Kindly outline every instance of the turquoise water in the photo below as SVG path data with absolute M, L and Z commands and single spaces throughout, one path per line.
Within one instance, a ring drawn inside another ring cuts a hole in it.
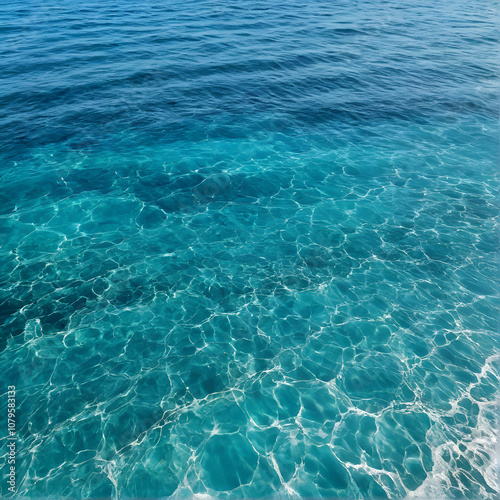
M 498 498 L 497 434 L 498 362 L 498 47 L 497 4 L 486 1 L 286 1 L 84 2 L 47 0 L 0 5 L 0 290 L 3 453 L 7 452 L 7 386 L 16 385 L 16 497 L 36 498 L 412 498 Z M 1 495 L 12 497 L 3 478 Z M 9 470 L 2 456 L 2 475 Z

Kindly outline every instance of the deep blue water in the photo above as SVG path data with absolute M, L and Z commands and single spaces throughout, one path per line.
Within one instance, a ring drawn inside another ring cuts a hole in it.
M 2 454 L 7 452 L 7 386 L 16 385 L 17 496 L 52 498 L 345 498 L 498 498 L 497 427 L 499 321 L 498 317 L 498 45 L 497 4 L 489 1 L 276 1 L 14 1 L 0 5 L 0 343 Z M 8 496 L 6 456 L 2 456 L 2 495 Z

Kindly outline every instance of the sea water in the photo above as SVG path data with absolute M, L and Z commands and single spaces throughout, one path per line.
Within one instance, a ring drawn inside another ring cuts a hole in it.
M 399 498 L 498 498 L 496 444 L 498 381 L 498 121 L 498 3 L 487 1 L 278 0 L 9 1 L 0 5 L 0 286 L 2 402 L 2 449 L 7 454 L 7 387 L 15 386 L 15 491 L 19 498 Z M 2 458 L 2 495 L 7 496 L 9 464 Z

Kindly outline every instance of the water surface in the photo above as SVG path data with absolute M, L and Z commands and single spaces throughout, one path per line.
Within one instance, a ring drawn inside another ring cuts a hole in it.
M 268 1 L 64 2 L 13 1 L 0 7 L 0 316 L 0 368 L 4 376 L 3 409 L 8 385 L 17 387 L 17 484 L 19 497 L 126 498 L 144 497 L 203 498 L 497 498 L 495 401 L 498 396 L 498 188 L 498 33 L 496 3 L 484 1 Z

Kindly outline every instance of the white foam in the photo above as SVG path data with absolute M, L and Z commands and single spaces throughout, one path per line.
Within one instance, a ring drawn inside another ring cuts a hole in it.
M 426 480 L 414 491 L 408 494 L 408 498 L 430 499 L 435 500 L 448 498 L 447 490 L 451 486 L 450 477 L 455 475 L 460 471 L 452 458 L 448 463 L 442 455 L 447 452 L 452 456 L 453 452 L 458 455 L 473 454 L 481 456 L 485 464 L 480 471 L 487 485 L 500 496 L 499 482 L 500 476 L 500 445 L 499 440 L 500 434 L 497 418 L 494 422 L 484 414 L 491 413 L 497 415 L 500 407 L 500 398 L 493 402 L 489 401 L 477 402 L 479 409 L 477 424 L 470 435 L 458 443 L 447 442 L 433 448 L 432 455 L 434 465 Z M 498 363 L 499 357 L 495 355 L 488 358 L 479 377 L 479 381 L 488 373 L 498 374 L 494 364 Z M 432 426 L 427 436 L 428 444 L 432 447 L 431 443 L 442 441 L 442 425 Z M 481 499 L 494 498 L 495 494 L 487 492 L 481 484 Z M 465 452 L 460 451 L 459 444 L 466 446 Z M 488 464 L 485 454 L 493 458 Z M 468 391 L 478 383 L 476 383 L 470 386 Z M 465 496 L 470 496 L 464 491 Z

